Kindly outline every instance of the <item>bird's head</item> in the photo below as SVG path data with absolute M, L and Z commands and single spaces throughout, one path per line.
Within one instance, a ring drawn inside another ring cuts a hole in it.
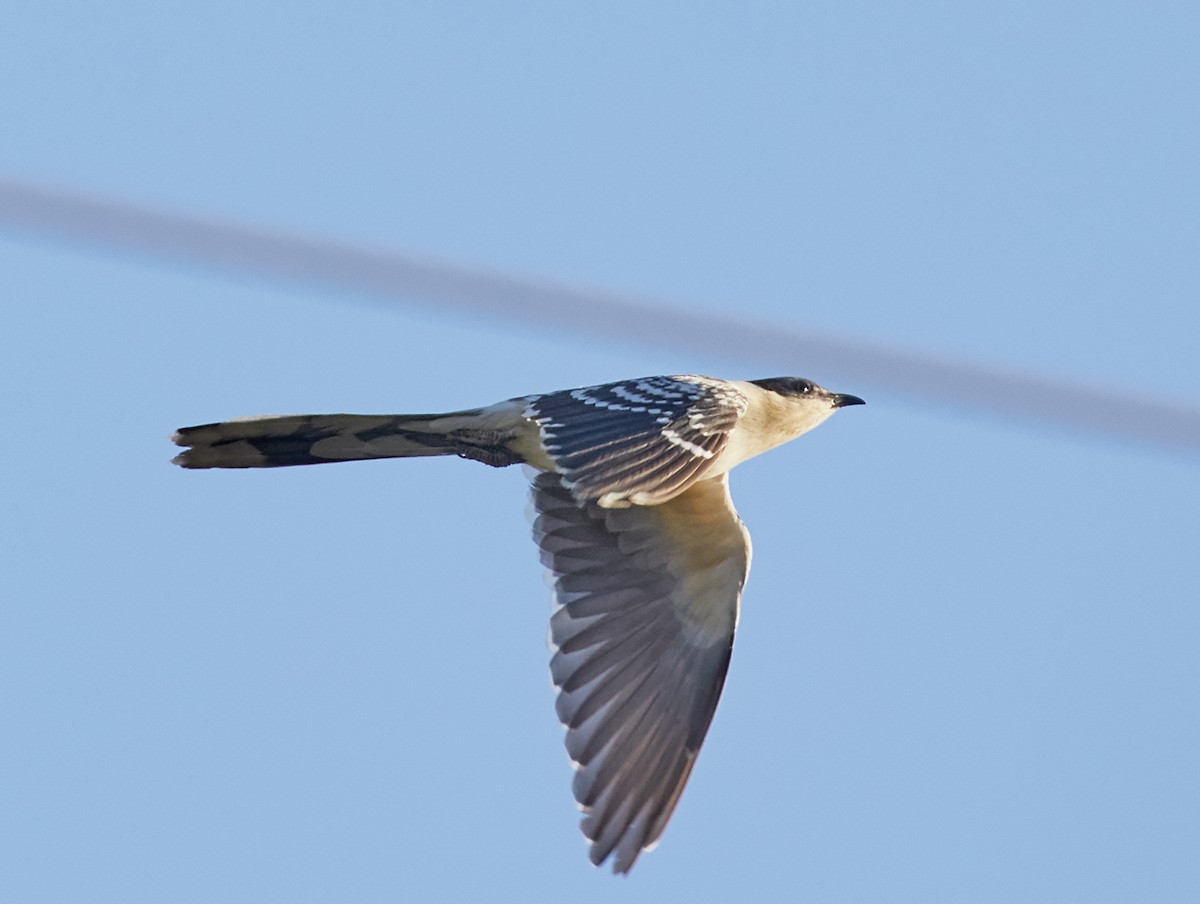
M 832 392 L 807 379 L 795 377 L 777 377 L 749 381 L 776 397 L 779 403 L 777 415 L 787 426 L 786 431 L 794 437 L 818 425 L 842 407 L 865 404 L 864 400 L 857 396 Z

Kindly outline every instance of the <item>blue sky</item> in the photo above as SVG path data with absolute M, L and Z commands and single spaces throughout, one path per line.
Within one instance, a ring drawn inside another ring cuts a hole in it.
M 734 474 L 733 495 L 756 543 L 728 688 L 692 780 L 660 847 L 622 881 L 587 865 L 549 683 L 544 638 L 549 601 L 525 521 L 523 476 L 445 459 L 230 474 L 172 469 L 167 435 L 182 425 L 262 412 L 443 410 L 632 375 L 678 371 L 760 378 L 756 366 L 368 299 L 0 230 L 0 385 L 4 392 L 0 602 L 0 899 L 29 902 L 620 900 L 1191 902 L 1200 894 L 1200 469 L 1187 456 L 935 406 L 874 384 L 833 386 L 869 402 Z M 0 171 L 13 177 L 666 298 L 706 308 L 1185 400 L 1200 400 L 1198 14 L 1190 4 L 436 4 L 35 4 L 16 0 L 0 33 Z M 797 359 L 794 373 L 830 382 Z

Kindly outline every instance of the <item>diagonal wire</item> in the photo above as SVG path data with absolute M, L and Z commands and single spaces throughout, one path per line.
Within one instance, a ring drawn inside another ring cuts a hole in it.
M 855 386 L 874 386 L 899 394 L 1156 445 L 1200 456 L 1200 406 L 1016 370 L 939 357 L 922 352 L 726 316 L 713 311 L 433 259 L 408 253 L 167 210 L 67 189 L 51 189 L 0 176 L 0 225 L 107 246 L 283 278 L 555 328 L 587 336 L 673 348 L 754 365 L 756 371 L 790 373 L 798 370 Z

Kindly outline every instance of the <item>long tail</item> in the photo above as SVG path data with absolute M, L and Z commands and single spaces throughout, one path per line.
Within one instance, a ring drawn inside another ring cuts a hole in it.
M 359 415 L 343 414 L 252 417 L 179 429 L 171 441 L 186 448 L 172 460 L 183 468 L 260 468 L 304 465 L 340 461 L 422 456 L 459 455 L 499 467 L 524 461 L 521 455 L 508 448 L 516 433 L 506 424 L 497 424 L 492 410 L 480 409 L 442 414 L 418 415 Z

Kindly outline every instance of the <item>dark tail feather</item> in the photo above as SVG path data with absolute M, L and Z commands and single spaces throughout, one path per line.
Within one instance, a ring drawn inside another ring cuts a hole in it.
M 521 460 L 502 446 L 506 438 L 478 428 L 479 410 L 430 415 L 352 415 L 346 414 L 255 417 L 183 428 L 171 440 L 185 449 L 173 462 L 185 468 L 259 468 L 303 465 L 340 461 L 457 454 L 499 465 Z

